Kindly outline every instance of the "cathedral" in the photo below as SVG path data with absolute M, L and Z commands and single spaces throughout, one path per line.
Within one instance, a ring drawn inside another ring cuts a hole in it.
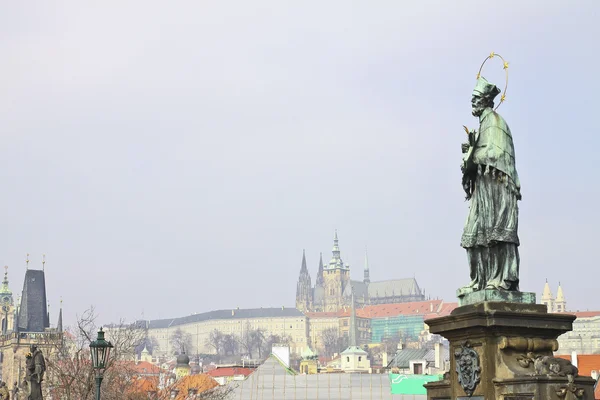
M 355 306 L 360 307 L 365 305 L 384 304 L 418 301 L 425 301 L 425 297 L 414 278 L 381 281 L 375 282 L 370 282 L 368 260 L 365 255 L 364 277 L 362 281 L 350 280 L 350 266 L 344 263 L 341 257 L 337 232 L 336 230 L 334 237 L 334 242 L 331 261 L 324 266 L 321 253 L 315 286 L 312 286 L 310 274 L 307 267 L 305 254 L 303 251 L 301 267 L 296 294 L 296 308 L 303 312 L 335 312 L 351 305 L 353 297 Z

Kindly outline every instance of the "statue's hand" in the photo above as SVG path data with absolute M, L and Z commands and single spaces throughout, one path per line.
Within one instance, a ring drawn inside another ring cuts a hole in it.
M 470 148 L 470 144 L 468 143 L 462 143 L 461 145 L 461 149 L 463 154 L 468 152 L 469 148 Z

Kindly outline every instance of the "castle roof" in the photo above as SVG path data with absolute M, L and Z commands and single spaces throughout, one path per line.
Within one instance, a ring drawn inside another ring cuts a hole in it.
M 353 291 L 355 298 L 359 299 L 366 298 L 373 299 L 389 297 L 402 296 L 422 295 L 422 292 L 415 278 L 407 278 L 403 279 L 390 280 L 371 282 L 368 284 L 364 282 L 351 280 L 350 285 L 348 285 L 344 291 L 344 297 L 349 298 Z
M 18 329 L 22 332 L 44 332 L 49 326 L 49 318 L 47 310 L 47 306 L 45 282 L 45 275 L 43 270 L 39 270 L 27 269 L 25 277 L 18 318 Z
M 148 321 L 148 328 L 153 329 L 167 328 L 175 326 L 210 320 L 242 319 L 259 318 L 297 317 L 304 317 L 304 314 L 295 308 L 279 307 L 275 308 L 264 308 L 246 309 L 224 310 L 219 310 L 196 314 L 178 318 L 154 320 Z

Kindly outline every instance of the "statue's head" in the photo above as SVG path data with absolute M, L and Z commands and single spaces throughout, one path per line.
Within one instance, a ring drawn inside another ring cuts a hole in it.
M 489 82 L 483 77 L 478 77 L 476 86 L 473 91 L 472 96 L 472 114 L 477 117 L 481 115 L 486 108 L 494 108 L 494 100 L 496 96 L 500 93 L 500 89 L 495 85 Z
M 30 352 L 33 353 L 37 350 L 37 346 L 33 344 L 31 345 L 30 346 Z

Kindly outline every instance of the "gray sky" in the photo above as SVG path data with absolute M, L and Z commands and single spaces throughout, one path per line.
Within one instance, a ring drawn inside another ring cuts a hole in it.
M 40 266 L 42 252 L 47 254 L 47 284 L 55 323 L 57 301 L 62 295 L 68 321 L 93 303 L 104 320 L 169 317 L 221 308 L 293 305 L 303 247 L 314 283 L 319 251 L 329 260 L 334 229 L 338 228 L 343 259 L 351 265 L 353 278 L 362 277 L 364 249 L 368 245 L 372 281 L 415 276 L 427 293 L 453 302 L 456 288 L 469 282 L 465 253 L 459 244 L 467 209 L 460 183 L 460 144 L 466 139 L 462 126 L 478 127 L 470 112 L 470 95 L 480 63 L 493 50 L 511 62 L 507 101 L 499 109 L 513 131 L 523 195 L 520 212 L 521 290 L 540 292 L 547 277 L 554 291 L 561 280 L 570 309 L 600 309 L 594 272 L 600 222 L 598 172 L 598 74 L 599 3 L 595 1 L 432 2 L 254 1 L 230 2 L 101 1 L 7 2 L 0 11 L 0 119 L 2 138 L 0 149 L 2 228 L 0 235 L 0 264 L 9 264 L 12 289 L 20 293 L 27 251 L 34 267 Z M 498 58 L 483 71 L 486 78 L 501 85 L 504 77 Z M 93 276 L 106 280 L 99 285 L 90 281 Z

